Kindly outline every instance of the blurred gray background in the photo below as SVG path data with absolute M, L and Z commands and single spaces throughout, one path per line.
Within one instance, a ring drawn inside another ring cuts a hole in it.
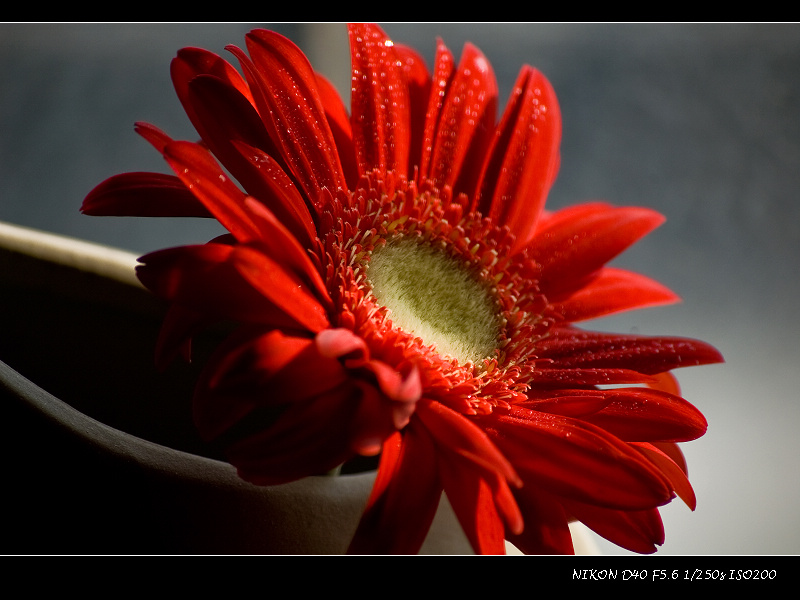
M 562 164 L 548 203 L 551 209 L 590 199 L 651 207 L 667 215 L 668 222 L 617 261 L 618 265 L 647 273 L 676 290 L 685 300 L 679 305 L 624 314 L 589 325 L 612 330 L 697 337 L 715 344 L 728 359 L 725 365 L 678 371 L 685 396 L 703 411 L 711 424 L 705 437 L 684 446 L 699 505 L 693 514 L 678 500 L 663 510 L 667 539 L 661 554 L 800 554 L 798 455 L 800 451 L 800 361 L 797 298 L 800 286 L 800 26 L 792 24 L 387 24 L 383 27 L 397 41 L 415 46 L 432 66 L 437 35 L 458 55 L 467 39 L 483 50 L 494 67 L 504 103 L 522 63 L 533 64 L 550 78 L 559 96 L 563 117 Z M 83 196 L 104 178 L 123 171 L 168 169 L 153 149 L 132 131 L 135 120 L 152 122 L 177 139 L 196 137 L 174 94 L 169 77 L 169 62 L 181 46 L 199 46 L 222 53 L 229 42 L 243 47 L 243 34 L 259 25 L 291 36 L 344 93 L 350 83 L 346 31 L 342 24 L 0 24 L 0 220 L 144 253 L 170 245 L 206 241 L 219 230 L 211 223 L 183 220 L 91 218 L 78 213 Z M 626 553 L 600 540 L 604 554 Z

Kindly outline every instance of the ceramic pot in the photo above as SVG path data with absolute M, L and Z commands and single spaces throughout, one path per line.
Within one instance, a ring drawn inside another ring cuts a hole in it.
M 240 480 L 234 469 L 200 441 L 191 422 L 191 391 L 199 366 L 180 364 L 161 373 L 153 366 L 153 349 L 165 307 L 140 285 L 133 272 L 136 256 L 118 250 L 50 234 L 0 223 L 0 401 L 3 412 L 4 499 L 8 520 L 0 537 L 0 554 L 324 554 L 345 552 L 374 481 L 374 472 L 328 477 L 312 477 L 281 486 L 257 487 Z M 466 539 L 445 499 L 438 513 L 421 553 L 442 554 L 471 553 Z

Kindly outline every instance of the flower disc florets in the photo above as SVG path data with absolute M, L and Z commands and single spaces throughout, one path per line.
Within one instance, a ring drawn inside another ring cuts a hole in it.
M 485 413 L 523 394 L 533 373 L 535 341 L 545 335 L 552 320 L 546 316 L 547 302 L 536 286 L 537 263 L 519 254 L 511 256 L 509 249 L 514 240 L 507 229 L 495 227 L 478 213 L 464 213 L 465 198 L 453 198 L 449 189 L 438 190 L 426 181 L 418 185 L 394 174 L 388 178 L 364 177 L 355 192 L 340 195 L 323 215 L 322 248 L 328 258 L 327 283 L 340 310 L 338 325 L 351 329 L 368 342 L 375 357 L 399 368 L 409 363 L 419 368 L 428 394 L 467 414 Z

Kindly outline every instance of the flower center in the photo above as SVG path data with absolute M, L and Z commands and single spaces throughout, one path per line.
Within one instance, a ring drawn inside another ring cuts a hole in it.
M 377 302 L 389 310 L 389 316 L 395 326 L 422 339 L 428 345 L 433 345 L 440 354 L 456 359 L 462 364 L 468 362 L 477 363 L 491 356 L 496 347 L 499 331 L 496 303 L 488 291 L 461 262 L 442 251 L 409 239 L 400 238 L 374 250 L 367 266 L 367 278 Z

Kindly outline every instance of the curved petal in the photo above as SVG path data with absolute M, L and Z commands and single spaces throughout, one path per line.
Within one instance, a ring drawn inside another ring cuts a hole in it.
M 316 76 L 319 95 L 338 151 L 348 188 L 354 189 L 358 181 L 359 176 L 356 161 L 352 127 L 347 109 L 334 85 L 325 77 L 317 72 Z
M 701 412 L 681 397 L 669 393 L 642 387 L 628 387 L 603 390 L 533 390 L 528 393 L 530 400 L 521 402 L 520 406 L 543 412 L 578 418 L 598 426 L 627 442 L 686 441 L 698 438 L 706 432 L 707 422 Z
M 522 517 L 509 485 L 519 487 L 522 482 L 509 461 L 498 449 L 488 435 L 469 419 L 453 411 L 439 402 L 424 402 L 418 406 L 416 414 L 435 440 L 441 476 L 445 492 L 462 526 L 476 553 L 504 554 L 503 538 L 506 528 L 513 533 L 519 533 L 523 527 Z
M 654 376 L 654 381 L 648 385 L 648 387 L 675 395 L 680 397 L 681 393 L 680 385 L 674 374 L 667 372 L 664 373 L 660 373 Z
M 308 254 L 291 232 L 268 208 L 251 197 L 247 197 L 244 202 L 255 224 L 261 232 L 261 237 L 254 245 L 260 246 L 271 256 L 279 260 L 295 274 L 302 279 L 314 289 L 316 297 L 328 307 L 331 303 L 330 297 L 326 285 Z
M 394 170 L 403 175 L 408 175 L 410 146 L 410 115 L 408 86 L 392 42 L 376 24 L 349 24 L 348 28 L 351 50 L 352 74 L 351 117 L 359 172 L 363 175 L 374 169 L 384 173 Z
M 694 440 L 704 435 L 707 429 L 707 421 L 701 412 L 683 398 L 655 390 L 644 388 L 619 388 L 600 392 L 609 402 L 602 410 L 583 418 L 588 422 L 597 425 L 628 442 L 661 441 L 677 442 Z
M 172 248 L 151 253 L 139 259 L 141 263 L 137 268 L 137 275 L 144 285 L 157 295 L 214 318 L 257 323 L 275 326 L 299 328 L 314 332 L 325 328 L 328 322 L 323 308 L 295 276 L 285 271 L 280 263 L 253 249 L 211 243 L 206 245 Z
M 365 367 L 375 375 L 381 389 L 388 397 L 399 402 L 412 404 L 419 400 L 423 392 L 423 388 L 418 369 L 414 366 L 405 376 L 387 363 L 372 360 Z M 398 423 L 398 429 L 406 424 Z
M 301 236 L 306 232 L 310 221 L 304 201 L 295 199 L 298 194 L 286 173 L 288 169 L 264 124 L 245 81 L 231 65 L 215 54 L 195 48 L 188 48 L 181 50 L 171 65 L 171 74 L 178 95 L 192 122 L 206 144 L 247 191 L 264 202 L 287 223 L 296 235 Z M 242 152 L 242 148 L 257 148 L 261 155 L 257 161 L 248 152 Z M 274 167 L 265 169 L 265 162 Z
M 433 169 L 432 164 L 436 136 L 442 111 L 451 79 L 455 70 L 455 60 L 453 55 L 441 39 L 438 39 L 434 66 L 423 131 L 423 138 L 419 163 L 421 177 L 429 177 Z
M 567 386 L 580 386 L 613 385 L 647 383 L 653 381 L 652 377 L 631 369 L 559 367 L 549 367 L 544 365 L 536 368 L 535 378 L 530 384 L 538 389 L 549 389 Z
M 542 359 L 549 359 L 554 368 L 569 369 L 603 369 L 624 368 L 648 375 L 655 374 L 681 367 L 718 363 L 724 360 L 719 352 L 707 343 L 692 339 L 677 337 L 657 337 L 585 331 L 567 327 L 558 327 L 553 330 L 551 335 L 537 343 L 538 356 Z
M 188 362 L 192 359 L 192 337 L 216 322 L 217 318 L 177 303 L 172 303 L 168 307 L 156 341 L 155 356 L 156 369 L 163 370 L 174 360 L 179 356 Z
M 384 443 L 375 484 L 358 527 L 348 550 L 348 554 L 416 554 L 422 546 L 438 507 L 443 489 L 439 478 L 437 461 L 431 459 L 436 451 L 433 439 L 424 427 L 416 426 L 412 424 L 401 433 L 396 433 Z
M 321 393 L 341 383 L 344 379 L 343 370 L 336 360 L 316 361 L 312 339 L 286 335 L 276 330 L 265 332 L 247 330 L 233 335 L 221 345 L 210 359 L 199 380 L 194 405 L 195 423 L 204 438 L 210 440 L 218 437 L 260 406 L 283 406 L 299 397 L 306 397 Z M 311 378 L 303 376 L 311 363 L 323 377 Z
M 317 237 L 316 227 L 307 203 L 297 188 L 294 182 L 275 159 L 260 149 L 248 145 L 242 142 L 235 141 L 233 144 L 243 159 L 249 162 L 253 169 L 259 172 L 261 179 L 261 184 L 255 192 L 257 198 L 270 212 L 274 213 L 292 234 L 304 247 L 309 248 L 313 247 Z
M 361 382 L 359 386 L 360 392 L 357 406 L 353 413 L 347 428 L 341 431 L 348 432 L 347 436 L 350 442 L 349 446 L 354 453 L 363 456 L 377 456 L 381 451 L 383 443 L 388 437 L 398 430 L 395 426 L 394 407 L 382 392 L 371 383 Z
M 95 216 L 183 217 L 213 217 L 206 208 L 176 176 L 166 174 L 143 172 L 134 172 L 115 175 L 98 184 L 85 198 L 80 209 L 84 214 Z
M 650 209 L 634 207 L 615 207 L 602 203 L 590 203 L 560 210 L 550 215 L 546 224 L 538 228 L 528 246 L 529 255 L 542 266 L 542 274 L 539 281 L 540 288 L 552 303 L 560 301 L 588 283 L 586 279 L 629 246 L 663 223 L 665 217 Z
M 652 444 L 638 443 L 634 443 L 633 446 L 638 449 L 641 453 L 655 464 L 669 479 L 676 493 L 692 511 L 696 509 L 696 496 L 692 487 L 681 464 L 677 463 L 664 452 Z
M 401 429 L 407 425 L 421 396 L 422 386 L 418 370 L 413 366 L 408 373 L 401 373 L 393 366 L 370 358 L 368 346 L 364 340 L 348 329 L 327 329 L 320 332 L 316 337 L 317 350 L 324 356 L 337 358 L 350 370 L 360 375 L 371 384 L 364 387 L 364 396 L 360 411 L 364 424 L 362 431 L 373 430 L 371 436 L 377 444 L 374 451 L 378 452 L 385 436 L 385 430 L 393 431 Z M 361 454 L 368 454 L 361 448 Z
M 187 47 L 178 51 L 177 55 L 170 64 L 170 74 L 179 99 L 183 100 L 186 95 L 188 84 L 196 76 L 206 74 L 211 75 L 227 83 L 240 93 L 253 105 L 253 98 L 245 81 L 233 66 L 217 54 L 201 48 Z M 185 106 L 185 110 L 191 110 L 191 105 Z
M 235 465 L 241 478 L 257 485 L 277 485 L 304 477 L 323 474 L 337 467 L 354 456 L 349 437 L 342 434 L 342 428 L 349 424 L 353 406 L 358 401 L 358 391 L 346 386 L 316 397 L 296 400 L 283 409 L 271 427 L 251 426 L 257 432 L 228 446 L 225 452 L 230 462 Z
M 432 179 L 439 190 L 449 185 L 456 194 L 462 192 L 472 197 L 495 123 L 498 91 L 494 73 L 486 57 L 473 45 L 466 43 L 457 70 L 448 78 L 445 95 L 441 97 L 441 87 L 437 89 L 431 100 L 428 116 L 436 119 L 432 150 L 428 172 L 422 170 L 422 175 Z M 446 66 L 437 64 L 437 75 L 446 70 Z M 444 62 L 447 55 L 441 52 L 438 58 Z
M 410 107 L 410 146 L 409 165 L 420 165 L 421 155 L 423 148 L 423 141 L 427 107 L 431 88 L 431 78 L 424 60 L 421 55 L 412 48 L 399 44 L 394 44 L 395 51 L 401 63 L 408 87 Z
M 241 242 L 265 240 L 275 232 L 271 225 L 267 230 L 260 229 L 266 221 L 263 215 L 269 212 L 266 208 L 260 208 L 254 203 L 247 201 L 247 197 L 226 175 L 210 153 L 201 145 L 189 142 L 175 141 L 166 144 L 163 150 L 165 158 L 180 179 L 217 219 L 227 229 Z M 278 177 L 280 170 L 269 172 L 269 161 L 260 153 L 253 159 L 260 163 L 257 168 L 266 170 L 275 194 L 273 198 L 278 199 L 277 208 L 290 217 L 286 222 L 292 229 L 292 235 L 311 244 L 311 240 L 316 238 L 310 216 L 305 207 L 299 204 L 293 187 L 289 181 L 281 182 Z
M 526 391 L 529 400 L 517 403 L 519 406 L 546 413 L 576 418 L 584 418 L 601 410 L 609 404 L 610 400 L 604 396 L 603 391 L 592 389 L 587 390 L 573 389 L 534 389 Z
M 259 231 L 244 207 L 245 194 L 228 178 L 208 151 L 198 144 L 181 141 L 173 141 L 165 145 L 163 152 L 165 158 L 180 179 L 230 233 L 242 242 L 259 238 Z
M 135 122 L 135 131 L 147 141 L 159 152 L 163 154 L 165 146 L 174 140 L 172 138 L 159 128 L 151 124 L 144 122 Z
M 508 540 L 526 555 L 539 555 L 544 554 L 571 555 L 575 553 L 571 533 L 568 524 L 569 520 L 559 499 L 550 494 L 528 481 L 523 487 L 514 491 L 517 503 L 524 517 L 524 528 L 521 533 L 508 535 Z
M 249 98 L 228 82 L 215 76 L 207 74 L 194 74 L 192 78 L 180 85 L 177 78 L 174 61 L 173 66 L 173 78 L 179 91 L 179 97 L 194 126 L 204 141 L 221 162 L 226 165 L 247 190 L 247 169 L 241 169 L 241 161 L 232 147 L 232 142 L 236 140 L 261 148 L 273 156 L 278 156 L 277 149 L 270 138 L 259 114 Z
M 329 323 L 326 312 L 309 286 L 292 273 L 286 272 L 282 261 L 277 261 L 257 249 L 239 245 L 234 248 L 231 255 L 231 262 L 235 268 L 261 295 L 309 330 L 316 333 L 326 328 Z
M 503 453 L 511 460 L 522 478 L 561 496 L 609 508 L 626 509 L 647 509 L 667 503 L 672 497 L 672 491 L 663 474 L 631 447 L 598 427 L 576 419 L 541 413 L 512 405 L 508 414 L 495 414 L 477 418 Z
M 508 226 L 516 238 L 512 251 L 517 251 L 526 245 L 532 236 L 550 188 L 555 179 L 560 161 L 561 116 L 554 90 L 548 80 L 536 69 L 525 67 L 521 71 L 492 143 L 491 152 L 481 175 L 474 207 L 500 226 Z
M 252 57 L 252 61 L 239 49 L 232 46 L 227 47 L 239 60 L 260 114 L 270 136 L 280 150 L 280 154 L 312 205 L 317 206 L 320 193 L 325 188 L 332 190 L 346 189 L 346 183 L 333 136 L 317 88 L 317 79 L 306 57 L 292 42 L 276 33 L 263 30 L 256 30 L 247 35 L 247 47 Z
M 358 454 L 375 454 L 393 431 L 393 402 L 385 397 L 374 385 L 346 366 L 340 358 L 320 352 L 320 345 L 312 338 L 288 336 L 278 331 L 254 329 L 234 333 L 212 358 L 201 379 L 195 399 L 195 420 L 204 437 L 215 440 L 226 448 L 226 454 L 248 481 L 264 485 L 274 484 L 330 469 Z
M 437 401 L 429 401 L 420 406 L 420 417 L 443 451 L 454 454 L 480 471 L 497 473 L 501 479 L 519 487 L 522 483 L 512 464 L 496 446 L 493 440 L 479 427 L 470 420 Z
M 293 336 L 274 329 L 263 333 L 256 329 L 255 335 L 245 331 L 244 342 L 236 338 L 218 353 L 217 368 L 205 379 L 210 389 L 232 393 L 249 390 L 253 402 L 274 406 L 284 406 L 301 399 L 319 396 L 339 387 L 346 382 L 349 377 L 347 370 L 336 357 L 326 356 L 321 353 L 315 339 L 307 336 Z M 263 394 L 253 393 L 253 385 L 264 389 L 270 393 Z M 314 372 L 316 377 L 308 377 L 308 371 Z
M 551 303 L 555 311 L 562 315 L 564 321 L 575 322 L 597 318 L 618 312 L 673 303 L 680 300 L 676 294 L 656 281 L 636 273 L 610 267 L 602 267 L 589 283 L 562 301 Z
M 514 510 L 519 511 L 505 482 L 493 481 L 491 483 L 482 477 L 477 477 L 470 465 L 456 461 L 442 468 L 441 475 L 445 491 L 456 515 L 475 553 L 482 555 L 505 555 L 505 533 L 504 520 L 498 512 L 497 486 L 502 487 L 505 498 L 504 503 L 513 504 Z
M 621 547 L 640 554 L 650 554 L 657 551 L 657 546 L 664 544 L 664 529 L 658 509 L 654 508 L 640 511 L 625 511 L 609 509 L 569 500 L 563 500 L 564 506 L 570 514 L 600 536 Z
M 286 164 L 268 133 L 258 112 L 240 92 L 224 82 L 209 75 L 201 75 L 196 77 L 187 85 L 186 96 L 182 101 L 192 107 L 191 113 L 194 117 L 194 124 L 208 148 L 250 194 L 269 200 L 272 194 L 269 180 L 265 180 L 257 169 L 242 156 L 238 148 L 240 144 L 258 148 L 279 164 L 281 170 L 287 171 Z
M 669 442 L 663 442 L 655 441 L 651 444 L 665 454 L 676 464 L 678 465 L 685 474 L 689 474 L 685 457 L 682 452 L 677 443 Z

